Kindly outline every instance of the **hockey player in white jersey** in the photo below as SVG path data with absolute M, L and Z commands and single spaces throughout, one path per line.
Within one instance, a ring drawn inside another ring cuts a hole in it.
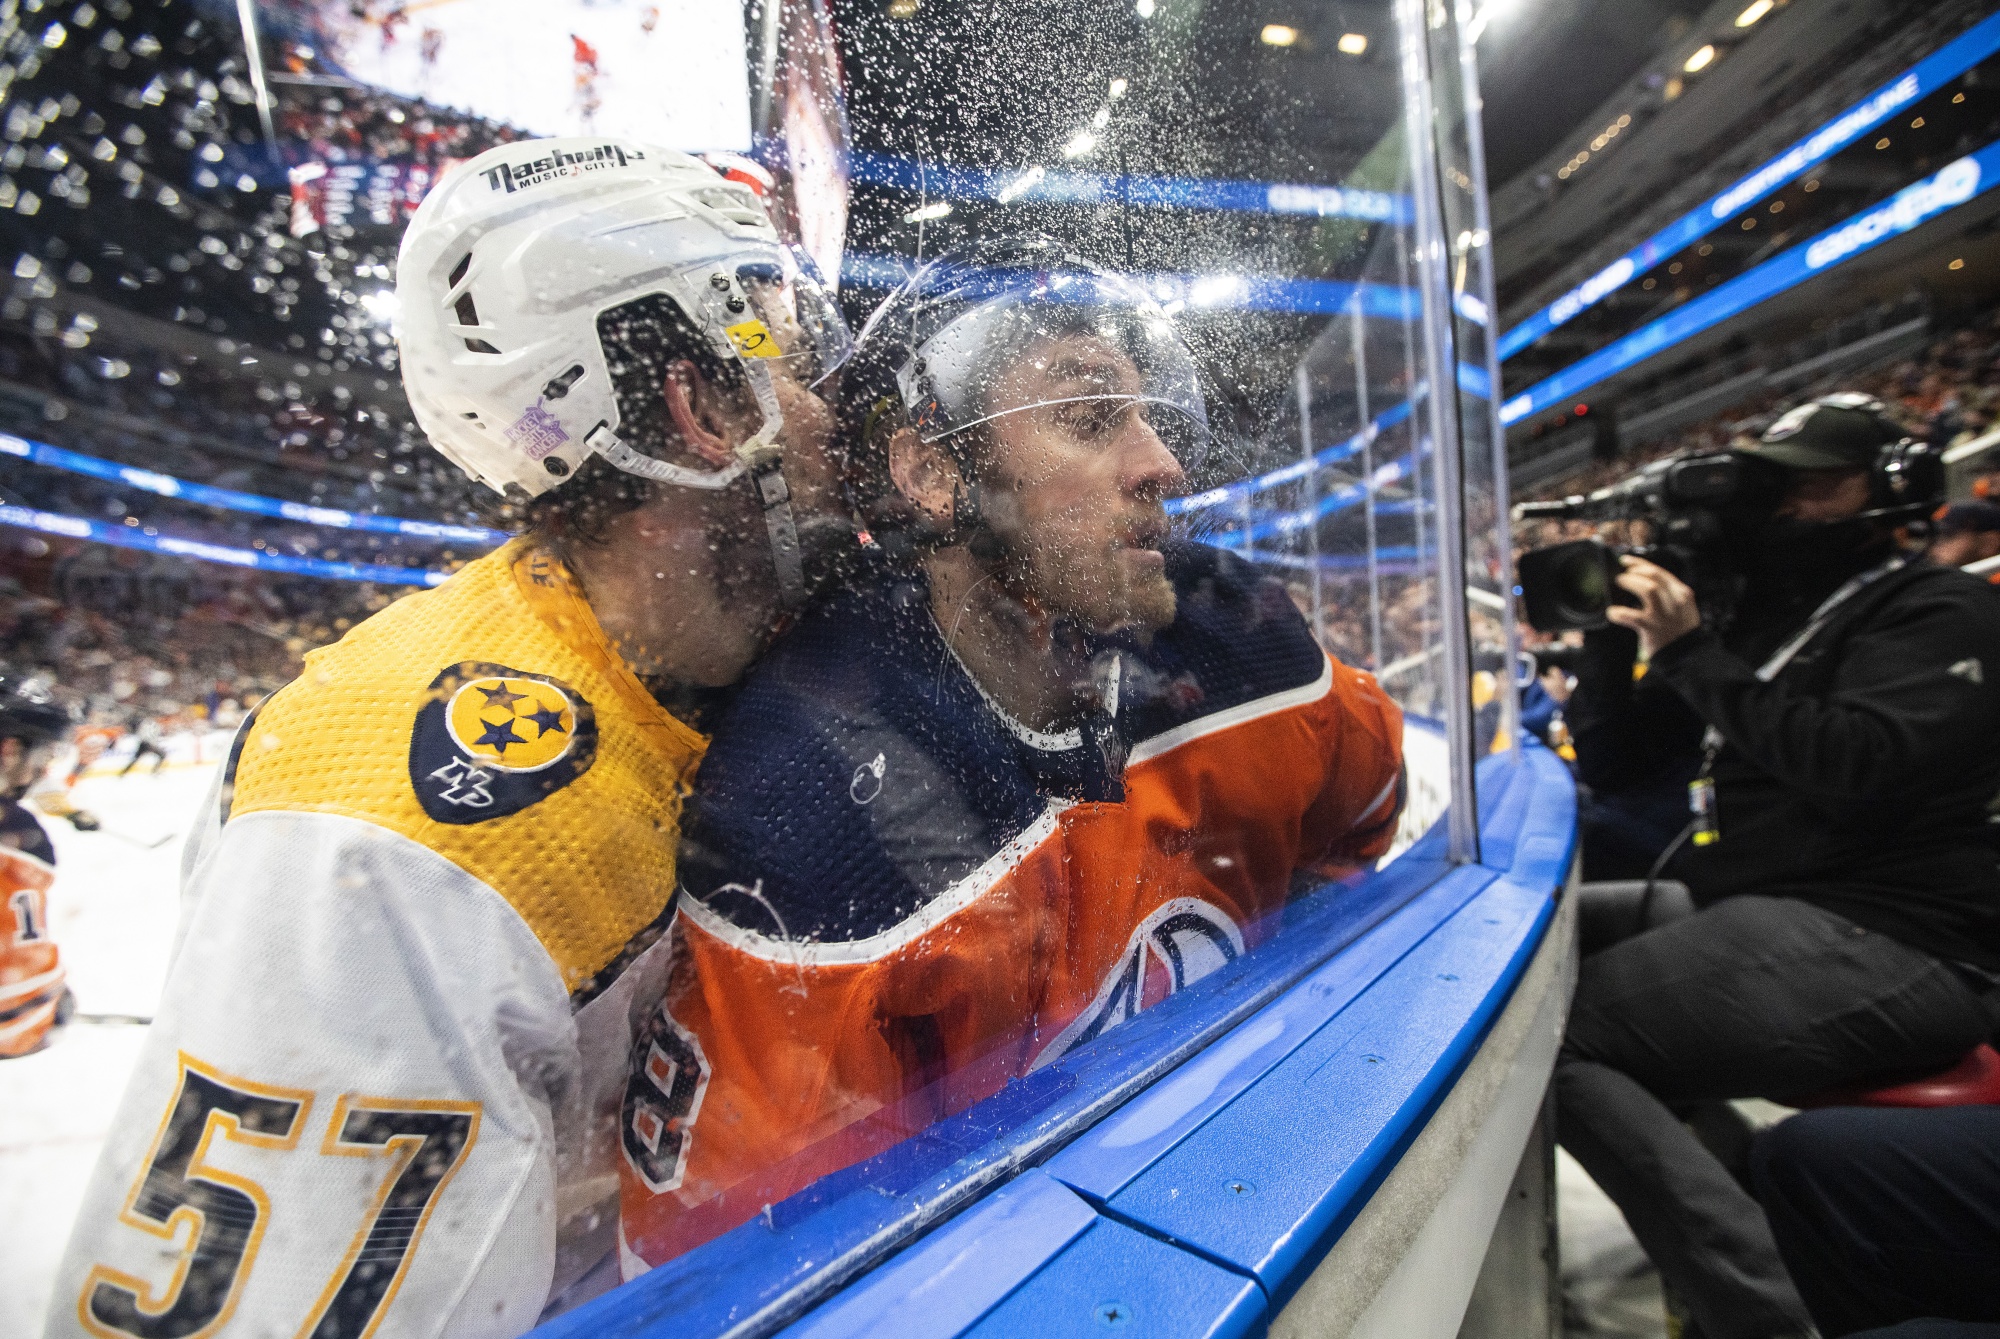
M 779 242 L 756 196 L 689 157 L 619 141 L 574 139 L 516 143 L 484 153 L 445 179 L 412 220 L 399 259 L 402 368 L 410 402 L 432 443 L 472 476 L 525 502 L 527 532 L 432 590 L 397 603 L 307 659 L 306 671 L 246 721 L 184 866 L 182 919 L 163 1001 L 88 1191 L 59 1278 L 47 1332 L 119 1339 L 514 1335 L 615 1280 L 617 1111 L 635 1022 L 658 1004 L 682 794 L 705 745 L 705 705 L 761 652 L 781 611 L 803 601 L 831 417 L 817 389 L 846 355 L 845 327 L 801 260 Z

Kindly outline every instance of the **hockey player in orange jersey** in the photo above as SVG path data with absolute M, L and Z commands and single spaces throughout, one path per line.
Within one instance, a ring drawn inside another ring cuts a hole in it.
M 755 671 L 722 720 L 700 776 L 683 844 L 674 976 L 639 1050 L 624 1109 L 626 1271 L 669 1260 L 810 1183 L 984 1097 L 1240 957 L 1272 935 L 1288 899 L 1365 865 L 1387 848 L 1401 804 L 1400 715 L 1371 678 L 1329 660 L 1279 586 L 1227 552 L 1171 538 L 1165 508 L 1207 437 L 1192 357 L 1168 318 L 1136 286 L 1040 243 L 933 261 L 871 317 L 843 381 L 843 433 L 857 497 L 885 551 L 880 570 L 812 610 Z
M 71 721 L 60 707 L 10 682 L 0 681 L 0 1059 L 17 1057 L 38 1049 L 64 1020 L 71 1006 L 58 947 L 50 937 L 47 893 L 54 879 L 55 852 L 44 830 L 20 802 L 49 765 L 53 752 L 69 732 Z

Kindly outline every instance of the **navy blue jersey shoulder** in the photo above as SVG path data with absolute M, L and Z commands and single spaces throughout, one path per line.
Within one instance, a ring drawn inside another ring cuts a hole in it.
M 1324 672 L 1325 656 L 1281 584 L 1234 554 L 1201 544 L 1178 541 L 1166 549 L 1168 574 L 1177 592 L 1176 622 L 1148 642 L 1120 638 L 1131 660 L 1120 709 L 1121 732 L 1134 744 L 1208 716 L 1313 683 Z
M 986 704 L 938 633 L 921 583 L 892 579 L 841 594 L 811 610 L 760 663 L 716 726 L 683 827 L 680 880 L 687 893 L 740 926 L 796 940 L 846 942 L 887 930 L 963 879 L 1038 819 L 1053 796 L 1090 792 L 1090 748 L 1037 749 L 1016 738 Z
M 803 942 L 848 942 L 888 930 L 971 875 L 1060 800 L 1117 800 L 1123 793 L 1105 761 L 1112 724 L 1100 713 L 1080 715 L 1075 729 L 1034 736 L 1001 718 L 947 647 L 930 612 L 927 587 L 910 577 L 883 577 L 818 604 L 765 656 L 718 722 L 684 820 L 679 876 L 685 892 L 739 927 Z M 1178 594 L 1177 621 L 1152 639 L 1110 637 L 1087 649 L 1100 663 L 1116 650 L 1123 662 L 1115 735 L 1126 747 L 1202 717 L 1311 683 L 1321 675 L 1324 658 L 1282 588 L 1233 555 L 1191 543 L 1172 547 L 1167 565 Z

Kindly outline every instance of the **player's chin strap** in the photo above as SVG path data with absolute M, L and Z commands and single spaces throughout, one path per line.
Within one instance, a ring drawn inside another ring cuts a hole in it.
M 781 454 L 772 450 L 761 462 L 750 465 L 750 476 L 766 525 L 782 608 L 789 611 L 803 607 L 809 593 L 805 582 L 801 547 L 795 518 L 790 502 L 791 494 L 783 473 Z
M 784 478 L 782 450 L 770 445 L 784 422 L 774 400 L 765 407 L 765 424 L 758 434 L 737 449 L 733 463 L 717 471 L 697 471 L 647 456 L 624 443 L 606 424 L 601 423 L 585 438 L 585 445 L 620 471 L 665 483 L 711 491 L 725 488 L 748 472 L 766 526 L 781 604 L 787 612 L 804 606 L 809 593 L 804 576 L 802 552 L 788 484 Z

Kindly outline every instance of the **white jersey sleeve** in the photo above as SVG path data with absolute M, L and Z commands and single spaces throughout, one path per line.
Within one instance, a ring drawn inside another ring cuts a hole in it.
M 580 1048 L 578 1018 L 557 969 L 535 935 L 500 895 L 437 853 L 380 826 L 332 815 L 269 810 L 206 829 L 187 859 L 182 925 L 164 999 L 85 1197 L 57 1283 L 47 1334 L 115 1339 L 230 1339 L 234 1336 L 514 1336 L 533 1326 L 559 1277 L 559 1128 L 590 1100 L 586 1057 L 595 1048 L 616 1054 L 623 1025 Z

